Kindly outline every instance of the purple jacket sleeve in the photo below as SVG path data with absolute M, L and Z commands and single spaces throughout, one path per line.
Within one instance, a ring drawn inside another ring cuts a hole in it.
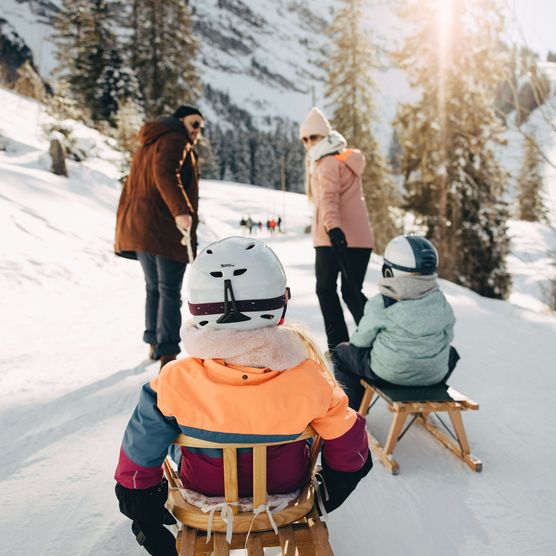
M 164 416 L 158 408 L 157 403 L 157 394 L 149 384 L 145 384 L 142 389 L 138 404 L 127 426 L 121 448 L 119 460 L 115 475 L 116 482 L 129 489 L 145 489 L 157 485 L 162 479 L 163 472 L 161 467 L 169 446 L 181 431 L 174 418 Z
M 336 471 L 349 472 L 359 471 L 363 467 L 367 460 L 369 451 L 368 446 L 368 440 L 365 428 L 365 419 L 358 413 L 357 417 L 351 428 L 341 436 L 335 439 L 325 441 L 323 447 L 323 457 L 330 468 Z

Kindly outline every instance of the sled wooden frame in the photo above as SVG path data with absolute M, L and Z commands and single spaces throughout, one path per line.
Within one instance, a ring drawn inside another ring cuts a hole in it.
M 176 546 L 179 556 L 202 555 L 228 556 L 230 550 L 246 548 L 248 556 L 263 556 L 265 547 L 280 547 L 284 556 L 333 556 L 326 526 L 320 519 L 315 504 L 315 492 L 310 480 L 298 498 L 281 511 L 271 514 L 278 528 L 278 536 L 274 532 L 266 512 L 261 513 L 253 520 L 254 512 L 238 512 L 237 506 L 231 506 L 234 514 L 232 542 L 228 544 L 225 537 L 226 523 L 221 519 L 219 510 L 214 513 L 211 540 L 206 543 L 209 515 L 186 501 L 180 492 L 181 482 L 168 457 L 164 462 L 164 470 L 169 486 L 167 507 L 182 525 L 177 538 Z M 178 445 L 197 448 L 223 449 L 225 499 L 229 503 L 238 501 L 237 449 L 250 447 L 253 451 L 253 504 L 255 508 L 267 501 L 266 484 L 266 447 L 313 438 L 310 453 L 310 477 L 312 478 L 315 464 L 321 445 L 321 439 L 310 425 L 305 431 L 294 440 L 261 444 L 237 443 L 220 444 L 190 437 L 180 434 L 173 443 Z M 248 540 L 247 533 L 252 524 Z
M 381 398 L 387 403 L 388 410 L 393 413 L 393 418 L 384 446 L 374 437 L 367 426 L 367 433 L 371 449 L 390 472 L 394 475 L 398 475 L 400 466 L 392 455 L 397 443 L 415 420 L 424 427 L 437 440 L 456 455 L 460 459 L 472 470 L 478 472 L 482 471 L 482 462 L 471 453 L 461 414 L 464 410 L 478 410 L 480 405 L 451 387 L 441 386 L 436 386 L 424 388 L 402 387 L 398 388 L 387 388 L 362 379 L 361 384 L 364 388 L 364 393 L 358 412 L 365 417 L 374 403 Z M 437 416 L 448 432 L 448 434 L 433 424 L 429 418 L 430 413 L 447 412 L 453 427 L 453 433 L 449 430 L 441 419 Z M 406 428 L 402 431 L 408 416 L 412 416 L 412 420 Z

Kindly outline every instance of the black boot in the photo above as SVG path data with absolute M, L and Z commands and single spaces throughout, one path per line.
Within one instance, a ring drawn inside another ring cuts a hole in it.
M 168 363 L 171 361 L 176 360 L 177 356 L 176 354 L 168 354 L 166 355 L 161 355 L 160 358 L 160 370 Z
M 155 353 L 156 349 L 156 345 L 154 344 L 149 344 L 149 351 L 148 356 L 151 360 L 155 361 L 160 359 L 160 357 L 156 356 Z

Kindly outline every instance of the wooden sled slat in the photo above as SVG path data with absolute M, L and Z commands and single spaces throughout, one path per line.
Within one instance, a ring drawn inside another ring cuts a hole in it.
M 278 531 L 276 535 L 266 511 L 255 515 L 253 511 L 237 512 L 238 493 L 237 448 L 250 448 L 253 453 L 253 504 L 255 508 L 267 502 L 267 445 L 287 444 L 312 437 L 314 439 L 310 452 L 309 467 L 312 476 L 322 440 L 310 426 L 297 438 L 277 443 L 229 444 L 213 443 L 180 435 L 175 440 L 175 444 L 196 447 L 201 446 L 223 450 L 224 476 L 224 492 L 226 500 L 233 507 L 232 536 L 229 544 L 225 536 L 228 525 L 218 512 L 211 517 L 200 509 L 188 503 L 180 490 L 182 486 L 179 475 L 167 457 L 164 462 L 164 471 L 169 483 L 167 507 L 181 524 L 176 543 L 179 556 L 190 555 L 215 556 L 228 555 L 230 550 L 247 548 L 247 554 L 254 556 L 263 556 L 265 547 L 280 547 L 285 556 L 334 556 L 329 543 L 327 530 L 318 517 L 315 507 L 314 488 L 310 479 L 297 497 L 282 510 L 271 514 Z M 213 535 L 207 543 L 209 526 Z M 312 518 L 317 514 L 317 520 Z
M 482 471 L 482 462 L 470 453 L 470 449 L 461 414 L 463 410 L 479 410 L 479 404 L 447 385 L 437 385 L 430 387 L 417 387 L 385 386 L 376 384 L 366 379 L 362 379 L 361 384 L 364 388 L 364 392 L 359 410 L 360 415 L 366 416 L 373 398 L 376 394 L 386 401 L 388 410 L 393 414 L 392 422 L 384 446 L 375 438 L 367 427 L 367 431 L 370 447 L 374 453 L 391 473 L 395 475 L 399 473 L 400 466 L 392 455 L 396 445 L 400 438 L 406 419 L 410 416 L 423 426 L 437 440 L 446 447 L 467 465 L 472 470 L 478 472 Z M 449 415 L 454 431 L 455 440 L 430 422 L 429 415 L 433 413 L 445 412 Z

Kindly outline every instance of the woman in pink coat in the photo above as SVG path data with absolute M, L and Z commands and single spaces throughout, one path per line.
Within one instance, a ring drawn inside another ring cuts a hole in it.
M 316 254 L 315 262 L 316 290 L 325 325 L 329 349 L 333 350 L 337 344 L 350 340 L 337 291 L 338 274 L 342 274 L 341 287 L 342 296 L 357 325 L 362 316 L 366 299 L 361 290 L 366 270 L 374 244 L 374 237 L 363 197 L 361 176 L 365 166 L 364 156 L 359 150 L 348 148 L 343 136 L 332 129 L 324 114 L 317 108 L 313 108 L 300 127 L 300 136 L 307 151 L 306 192 L 314 207 L 312 226 L 312 236 Z

